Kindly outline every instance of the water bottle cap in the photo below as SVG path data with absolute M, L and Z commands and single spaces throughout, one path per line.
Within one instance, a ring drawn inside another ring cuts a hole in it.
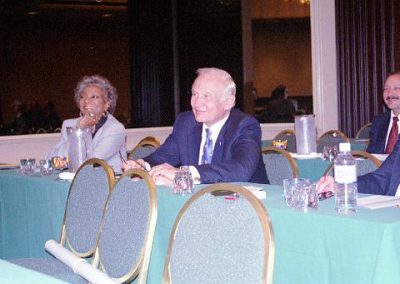
M 349 143 L 340 143 L 339 146 L 339 151 L 342 152 L 350 152 L 351 150 L 351 144 Z

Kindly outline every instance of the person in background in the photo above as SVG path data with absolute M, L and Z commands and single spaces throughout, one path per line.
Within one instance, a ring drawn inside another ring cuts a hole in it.
M 279 85 L 272 91 L 271 95 L 271 99 L 267 105 L 265 110 L 262 116 L 265 122 L 293 122 L 295 114 L 295 107 L 292 102 L 288 98 L 288 88 L 284 85 Z
M 62 124 L 61 136 L 59 142 L 55 145 L 50 153 L 51 157 L 56 156 L 61 156 L 66 157 L 68 154 L 68 141 L 66 127 L 87 128 L 91 128 L 93 140 L 93 157 L 103 159 L 117 172 L 121 172 L 122 160 L 126 158 L 126 154 L 125 139 L 126 135 L 124 126 L 116 119 L 112 115 L 116 107 L 118 95 L 114 86 L 104 77 L 96 75 L 85 76 L 78 82 L 74 92 L 74 99 L 76 104 L 80 111 L 80 117 L 66 120 Z
M 172 186 L 174 177 L 180 166 L 189 166 L 195 183 L 244 182 L 269 183 L 261 154 L 261 129 L 257 120 L 237 109 L 233 109 L 235 102 L 236 86 L 232 78 L 226 71 L 216 68 L 202 68 L 197 70 L 197 77 L 192 86 L 191 106 L 193 111 L 182 112 L 176 119 L 172 132 L 163 144 L 154 152 L 147 157 L 134 161 L 130 160 L 123 164 L 123 170 L 134 168 L 146 168 L 155 182 Z
M 366 151 L 372 153 L 384 154 L 389 154 L 392 152 L 398 136 L 398 130 L 400 126 L 399 122 L 400 108 L 400 71 L 389 74 L 385 82 L 383 94 L 383 99 L 387 107 L 390 111 L 385 112 L 374 117 L 371 126 L 369 144 Z M 392 140 L 388 138 L 393 137 Z
M 358 192 L 371 194 L 382 195 L 400 196 L 400 140 L 398 140 L 393 151 L 385 160 L 380 167 L 373 172 L 357 177 Z M 329 176 L 323 176 L 317 184 L 317 192 L 323 192 L 330 191 L 334 192 L 334 181 L 333 177 Z
M 49 132 L 53 132 L 55 129 L 60 127 L 61 125 L 61 120 L 55 109 L 55 107 L 52 101 L 48 100 L 44 102 L 43 110 L 44 118 L 44 123 L 45 123 L 43 127 Z
M 12 108 L 14 113 L 14 119 L 11 124 L 10 127 L 10 134 L 16 135 L 27 134 L 29 133 L 28 119 L 25 104 L 18 100 L 14 100 L 12 104 Z

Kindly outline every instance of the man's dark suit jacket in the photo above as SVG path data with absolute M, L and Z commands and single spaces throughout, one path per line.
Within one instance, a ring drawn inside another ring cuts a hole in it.
M 211 164 L 198 165 L 200 143 L 201 145 L 202 123 L 197 123 L 194 116 L 191 111 L 185 112 L 179 115 L 174 124 L 172 132 L 166 140 L 157 150 L 147 157 L 143 159 L 152 166 L 164 163 L 168 163 L 176 167 L 184 165 L 190 165 L 196 167 L 201 177 L 201 183 L 234 182 L 242 182 L 269 183 L 261 153 L 261 129 L 257 120 L 237 109 L 232 109 L 228 119 L 222 128 L 215 144 Z
M 390 121 L 391 117 L 391 113 L 392 112 L 388 111 L 386 112 L 375 116 L 372 122 L 370 133 L 370 137 L 369 144 L 366 151 L 370 153 L 374 153 L 383 154 L 385 150 L 386 139 L 388 131 Z
M 399 138 L 393 151 L 386 159 L 382 165 L 375 171 L 362 176 L 358 177 L 358 191 L 362 193 L 366 193 L 384 195 L 395 195 L 400 182 L 400 141 Z

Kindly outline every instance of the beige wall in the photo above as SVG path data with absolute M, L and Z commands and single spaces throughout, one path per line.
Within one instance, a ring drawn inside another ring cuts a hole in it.
M 289 96 L 312 96 L 312 90 L 311 51 L 311 44 L 310 27 L 306 20 L 300 21 L 292 21 L 270 22 L 266 21 L 260 22 L 253 22 L 253 65 L 254 87 L 257 89 L 259 97 L 269 97 L 272 91 L 277 85 L 282 84 L 286 85 L 289 90 Z

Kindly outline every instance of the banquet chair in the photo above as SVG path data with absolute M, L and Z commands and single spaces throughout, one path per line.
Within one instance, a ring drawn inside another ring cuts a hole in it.
M 370 135 L 370 131 L 372 123 L 368 123 L 366 124 L 358 130 L 358 131 L 355 138 L 358 139 L 369 139 Z
M 95 255 L 96 262 L 98 259 L 98 268 L 119 283 L 127 283 L 136 277 L 136 283 L 146 283 L 149 263 L 156 223 L 157 215 L 157 197 L 155 185 L 148 173 L 142 170 L 133 169 L 124 173 L 115 184 L 114 188 L 107 203 L 98 244 Z
M 274 262 L 274 233 L 268 214 L 263 204 L 249 191 L 243 187 L 231 184 L 221 183 L 208 186 L 197 192 L 184 204 L 176 219 L 170 236 L 162 283 L 272 283 L 272 278 Z
M 295 153 L 297 152 L 296 143 L 296 137 L 295 132 L 294 130 L 286 129 L 281 131 L 272 139 L 275 140 L 287 140 L 287 145 L 286 150 L 289 152 Z
M 114 183 L 114 173 L 111 167 L 104 161 L 99 159 L 93 158 L 82 164 L 77 171 L 71 184 L 68 195 L 64 217 L 62 224 L 60 244 L 69 250 L 75 255 L 82 258 L 90 257 L 94 255 L 97 245 L 100 227 L 106 202 L 112 190 Z M 47 258 L 31 258 L 10 260 L 14 263 L 55 277 L 70 282 L 79 282 L 83 279 L 77 275 L 67 266 L 52 256 Z
M 280 149 L 276 147 L 271 146 L 262 148 L 262 155 L 264 163 L 266 168 L 267 176 L 271 185 L 282 185 L 283 179 L 292 178 L 297 178 L 299 174 L 298 168 L 295 161 L 291 155 L 285 150 Z
M 357 172 L 357 176 L 360 176 L 368 173 L 374 171 L 381 166 L 382 162 L 377 158 L 371 154 L 365 151 L 351 151 L 351 153 L 356 159 Z M 333 167 L 334 165 L 332 161 L 328 167 L 325 172 L 324 175 L 329 175 L 333 176 Z
M 149 155 L 157 149 L 160 145 L 160 143 L 155 137 L 151 136 L 147 136 L 138 142 L 138 143 L 132 150 L 128 155 L 128 159 L 133 160 L 135 160 L 143 158 Z
M 324 146 L 336 146 L 339 150 L 339 144 L 345 142 L 349 143 L 350 141 L 348 137 L 342 132 L 338 130 L 330 130 L 321 135 L 317 141 L 317 151 L 318 153 L 322 153 L 324 148 Z

